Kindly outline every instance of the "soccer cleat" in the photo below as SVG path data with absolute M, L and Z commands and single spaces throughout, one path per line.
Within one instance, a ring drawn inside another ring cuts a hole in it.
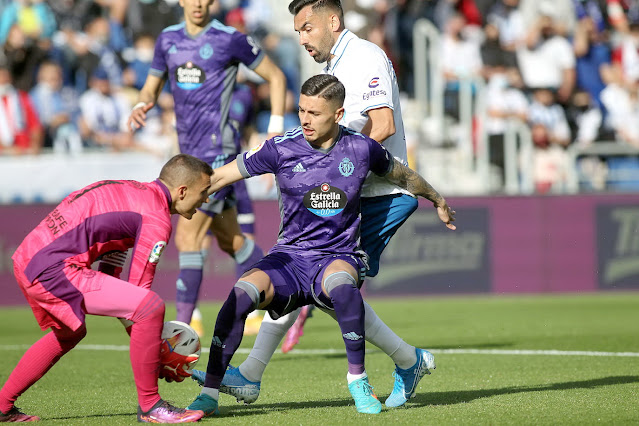
M 204 386 L 204 382 L 206 377 L 206 372 L 199 370 L 193 369 L 191 378 L 199 384 L 197 385 Z
M 238 402 L 243 402 L 246 404 L 250 404 L 256 401 L 259 396 L 261 382 L 252 382 L 248 380 L 240 373 L 239 369 L 229 365 L 224 375 L 219 391 L 235 397 Z M 200 386 L 204 386 L 206 375 L 205 371 L 193 370 L 192 379 L 197 382 Z
M 159 400 L 151 409 L 146 412 L 142 412 L 141 408 L 138 406 L 137 422 L 160 423 L 180 423 L 195 422 L 199 420 L 204 416 L 204 412 L 200 411 L 180 408 L 176 407 L 164 400 Z
M 224 375 L 219 391 L 235 397 L 238 403 L 242 401 L 246 404 L 250 404 L 256 401 L 259 396 L 261 382 L 253 382 L 248 380 L 240 373 L 239 368 L 236 368 L 229 366 Z
M 0 422 L 29 422 L 38 421 L 41 419 L 36 416 L 32 416 L 22 413 L 18 408 L 14 406 L 6 414 L 0 411 Z
M 373 392 L 373 387 L 369 384 L 368 377 L 365 377 L 354 381 L 348 385 L 349 390 L 355 402 L 355 405 L 358 412 L 368 414 L 377 414 L 381 412 L 382 406 L 381 402 L 377 398 L 377 397 Z
M 397 407 L 401 406 L 407 402 L 407 400 L 415 396 L 417 385 L 421 379 L 426 374 L 431 374 L 431 370 L 436 368 L 434 357 L 429 351 L 416 348 L 417 361 L 415 365 L 408 369 L 400 369 L 397 365 L 393 374 L 395 378 L 394 388 L 392 392 L 385 402 L 386 407 Z
M 309 314 L 310 307 L 307 305 L 302 307 L 299 315 L 295 322 L 287 332 L 285 338 L 284 342 L 281 347 L 282 353 L 286 353 L 293 349 L 294 346 L 299 343 L 299 339 L 303 334 L 303 328 Z
M 187 408 L 187 410 L 195 410 L 204 413 L 204 416 L 219 415 L 218 401 L 208 395 L 204 394 L 200 394 Z

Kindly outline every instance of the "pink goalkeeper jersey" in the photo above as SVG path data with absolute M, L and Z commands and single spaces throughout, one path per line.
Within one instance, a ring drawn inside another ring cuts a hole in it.
M 133 249 L 128 281 L 135 285 L 150 288 L 160 255 L 168 241 L 172 230 L 170 209 L 171 197 L 165 185 L 158 180 L 145 183 L 123 180 L 108 180 L 94 183 L 69 195 L 25 238 L 13 256 L 15 266 L 23 272 L 28 282 L 32 283 L 40 277 L 54 274 L 68 266 L 88 268 L 102 255 L 114 251 L 126 252 L 129 248 Z M 55 296 L 55 288 L 45 288 Z M 51 281 L 50 286 L 55 287 L 55 280 Z M 79 292 L 86 290 L 78 287 Z

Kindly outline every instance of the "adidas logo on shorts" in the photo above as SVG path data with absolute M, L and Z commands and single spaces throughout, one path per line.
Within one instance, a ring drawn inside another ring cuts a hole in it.
M 306 170 L 301 163 L 299 163 L 291 170 L 294 172 L 306 172 Z
M 355 341 L 359 340 L 363 338 L 363 336 L 357 334 L 357 333 L 354 332 L 344 333 L 343 336 L 344 338 L 350 340 Z

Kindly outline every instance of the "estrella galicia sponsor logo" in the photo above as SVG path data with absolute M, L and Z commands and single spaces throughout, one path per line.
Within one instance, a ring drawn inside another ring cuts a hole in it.
M 314 214 L 321 217 L 325 217 L 334 216 L 342 212 L 346 206 L 348 200 L 346 195 L 340 188 L 332 187 L 327 183 L 323 183 L 323 184 L 310 190 L 305 194 L 303 202 L 305 207 Z
M 208 43 L 207 43 L 201 47 L 199 51 L 200 57 L 205 60 L 209 59 L 212 55 L 213 55 L 214 51 L 213 47 Z
M 192 62 L 190 61 L 176 68 L 175 76 L 178 87 L 184 90 L 193 90 L 202 86 L 206 78 L 204 71 Z
M 373 89 L 379 86 L 379 77 L 375 77 L 369 82 L 368 87 Z
M 363 94 L 363 100 L 368 100 L 375 97 L 384 96 L 386 95 L 386 91 L 381 89 L 377 89 L 379 90 L 372 90 L 368 92 Z
M 354 170 L 354 166 L 352 162 L 351 162 L 349 158 L 344 158 L 340 163 L 338 168 L 343 177 L 347 177 L 351 176 Z

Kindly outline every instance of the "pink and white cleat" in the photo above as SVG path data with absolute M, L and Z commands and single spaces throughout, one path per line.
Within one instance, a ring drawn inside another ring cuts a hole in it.
M 285 337 L 284 343 L 282 345 L 281 349 L 282 353 L 286 353 L 293 349 L 293 347 L 299 343 L 299 339 L 303 334 L 303 328 L 311 310 L 309 305 L 305 305 L 307 306 L 302 307 L 299 315 L 295 322 L 288 331 Z
M 158 423 L 180 423 L 195 422 L 200 420 L 204 416 L 204 412 L 199 410 L 190 410 L 176 407 L 163 400 L 159 400 L 148 412 L 143 412 L 139 406 L 137 417 L 138 422 Z

